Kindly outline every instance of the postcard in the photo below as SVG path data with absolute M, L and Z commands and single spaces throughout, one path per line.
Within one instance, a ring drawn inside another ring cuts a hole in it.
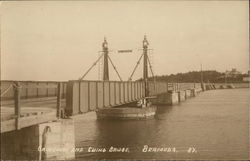
M 238 1 L 230 0 L 206 1 L 180 0 L 176 1 L 166 0 L 157 1 L 149 0 L 92 1 L 88 0 L 70 1 L 1 1 L 1 93 L 1 160 L 249 160 L 249 103 L 249 1 L 242 0 Z

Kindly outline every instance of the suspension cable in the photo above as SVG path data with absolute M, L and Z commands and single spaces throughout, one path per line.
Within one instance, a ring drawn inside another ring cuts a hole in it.
M 151 73 L 153 77 L 154 85 L 154 90 L 156 90 L 156 81 L 152 68 L 152 66 L 148 57 L 147 57 L 149 64 Z
M 122 80 L 122 79 L 117 70 L 110 57 L 109 56 L 108 54 L 108 59 L 109 59 L 112 65 L 118 76 L 120 80 L 121 82 Z
M 144 53 L 140 56 L 139 60 L 138 60 L 136 65 L 130 77 L 129 76 L 129 80 L 131 80 L 133 75 L 134 75 L 134 73 L 140 63 L 141 60 L 144 54 Z
M 154 72 L 153 74 L 152 66 L 148 57 L 147 57 L 149 64 L 151 73 L 154 78 Z
M 93 64 L 85 73 L 79 80 L 82 80 L 89 72 L 97 63 L 101 58 L 104 54 L 103 52 L 102 54 Z

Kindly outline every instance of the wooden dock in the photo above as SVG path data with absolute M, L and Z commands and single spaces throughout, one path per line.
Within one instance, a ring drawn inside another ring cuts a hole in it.
M 46 122 L 53 121 L 57 120 L 56 113 L 56 109 L 43 107 L 22 107 L 22 113 L 19 118 L 18 120 L 18 124 L 17 125 L 14 109 L 13 107 L 1 107 L 1 133 L 12 131 L 18 129 L 19 129 Z
M 56 114 L 57 112 L 56 106 L 57 104 L 57 98 L 55 97 L 51 97 L 49 98 L 38 98 L 21 100 L 21 112 L 18 125 L 18 129 L 46 122 L 54 121 L 57 120 Z M 2 101 L 1 104 L 1 133 L 16 130 L 16 118 L 15 113 L 14 102 L 13 100 L 11 101 Z M 66 106 L 65 105 L 65 101 L 63 98 L 62 103 L 62 107 Z
M 65 106 L 65 100 L 60 99 L 62 95 L 61 91 L 62 87 L 62 83 L 59 83 L 57 87 L 57 97 L 34 98 L 28 99 L 21 99 L 21 88 L 27 88 L 24 86 L 25 87 L 20 86 L 20 82 L 16 82 L 11 86 L 13 86 L 14 92 L 14 99 L 12 100 L 1 100 L 1 133 L 8 132 L 21 129 L 27 127 L 47 122 L 55 121 L 62 117 L 62 106 Z

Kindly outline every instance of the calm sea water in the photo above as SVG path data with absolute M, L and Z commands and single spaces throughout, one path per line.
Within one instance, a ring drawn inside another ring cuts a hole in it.
M 76 127 L 75 125 L 76 137 L 76 146 L 81 151 L 76 153 L 77 159 L 249 159 L 249 107 L 250 89 L 225 89 L 223 90 L 216 90 L 200 93 L 197 97 L 189 99 L 181 104 L 174 106 L 159 106 L 157 110 L 157 114 L 154 119 L 141 121 L 103 121 L 97 120 L 94 112 L 75 117 Z M 147 152 L 143 152 L 145 146 L 156 148 L 165 148 L 166 152 Z M 129 149 L 129 152 L 107 152 L 112 147 L 123 147 Z M 108 150 L 105 152 L 87 152 L 91 148 L 95 148 Z

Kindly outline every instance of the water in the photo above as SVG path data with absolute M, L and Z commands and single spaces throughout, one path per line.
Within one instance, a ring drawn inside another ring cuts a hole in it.
M 85 115 L 79 116 L 75 119 L 76 124 L 75 128 L 76 134 L 76 147 L 83 151 L 76 153 L 77 159 L 249 159 L 249 98 L 250 94 L 249 89 L 226 89 L 224 90 L 218 90 L 208 91 L 201 93 L 196 97 L 188 100 L 176 106 L 159 106 L 157 110 L 157 114 L 154 119 L 141 121 L 102 121 L 96 120 L 95 113 L 90 113 Z M 92 147 L 97 148 L 104 148 L 108 151 L 111 146 L 116 147 L 124 147 L 129 149 L 129 153 L 123 152 L 88 152 L 88 148 Z M 144 145 L 151 147 L 161 147 L 170 148 L 171 152 L 142 152 Z

